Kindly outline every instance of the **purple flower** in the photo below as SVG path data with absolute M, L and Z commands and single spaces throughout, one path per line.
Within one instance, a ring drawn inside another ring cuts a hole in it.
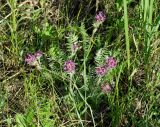
M 111 88 L 109 84 L 108 83 L 104 83 L 101 87 L 102 92 L 107 93 L 109 93 L 111 90 Z
M 105 67 L 106 66 L 99 66 L 101 67 L 96 67 L 96 74 L 102 76 L 106 74 L 107 70 Z
M 30 65 L 32 65 L 36 60 L 36 59 L 35 55 L 29 54 L 28 53 L 25 57 L 25 62 Z
M 71 60 L 67 60 L 64 64 L 64 71 L 69 72 L 67 73 L 71 73 L 75 71 L 75 63 Z
M 100 11 L 96 14 L 95 18 L 97 22 L 104 22 L 106 18 L 105 14 L 101 11 Z
M 109 68 L 115 68 L 117 66 L 117 62 L 115 58 L 111 57 L 110 57 L 106 59 L 106 66 Z
M 33 54 L 35 55 L 31 54 L 27 54 L 25 57 L 25 62 L 29 65 L 34 66 L 38 66 L 38 64 L 39 64 L 37 60 L 41 57 L 43 53 L 40 51 L 38 51 Z
M 38 51 L 34 53 L 34 56 L 38 59 L 39 58 L 44 54 L 40 51 Z

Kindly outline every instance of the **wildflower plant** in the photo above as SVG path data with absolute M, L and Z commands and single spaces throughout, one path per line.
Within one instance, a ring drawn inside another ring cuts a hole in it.
M 98 50 L 95 57 L 95 64 L 96 62 L 95 72 L 97 75 L 96 82 L 97 80 L 97 85 L 100 85 L 102 82 L 107 80 L 108 81 L 113 80 L 113 78 L 112 69 L 116 68 L 118 63 L 117 62 L 117 58 L 110 55 L 112 55 L 112 52 L 107 50 L 108 49 L 102 48 Z
M 45 75 L 51 75 L 58 80 L 62 80 L 64 82 L 65 86 L 64 86 L 68 93 L 68 98 L 70 101 L 75 103 L 74 105 L 73 107 L 75 111 L 77 114 L 78 119 L 81 121 L 81 125 L 83 126 L 82 117 L 83 115 L 87 115 L 88 113 L 86 112 L 82 113 L 81 114 L 79 109 L 84 108 L 85 110 L 89 110 L 89 113 L 91 117 L 94 125 L 95 127 L 95 122 L 94 117 L 93 110 L 91 106 L 88 102 L 87 100 L 88 96 L 93 97 L 93 91 L 97 91 L 95 92 L 98 93 L 98 89 L 102 89 L 100 90 L 105 93 L 109 93 L 111 90 L 111 86 L 109 85 L 105 85 L 101 86 L 102 82 L 106 81 L 107 79 L 108 73 L 111 69 L 115 68 L 117 64 L 116 57 L 112 56 L 109 51 L 105 48 L 98 49 L 96 55 L 92 57 L 91 53 L 92 49 L 94 46 L 92 42 L 94 38 L 94 29 L 91 36 L 88 34 L 84 24 L 82 22 L 81 26 L 75 26 L 74 29 L 68 30 L 67 28 L 67 34 L 68 35 L 63 37 L 63 44 L 65 41 L 65 45 L 64 45 L 67 49 L 67 51 L 60 46 L 56 46 L 58 45 L 58 40 L 57 40 L 57 44 L 54 44 L 56 41 L 53 41 L 53 44 L 49 46 L 51 47 L 50 48 L 48 52 L 49 58 L 48 57 L 49 63 L 48 65 L 50 69 L 45 69 L 43 73 Z M 38 61 L 40 58 L 42 53 L 39 51 L 33 54 L 30 54 L 26 60 L 27 63 L 27 59 L 31 64 L 29 65 L 34 65 L 36 62 L 36 66 L 40 66 L 39 62 Z M 105 17 L 101 12 L 96 15 L 95 20 L 99 25 L 101 24 L 105 21 Z M 84 103 L 83 104 L 79 104 L 79 102 L 76 103 L 75 102 L 76 97 L 77 98 L 82 99 Z M 91 61 L 90 59 L 94 59 L 95 60 L 93 65 L 88 63 L 92 62 Z M 76 105 L 82 105 L 78 109 Z M 93 72 L 93 76 L 91 76 L 91 72 Z M 92 88 L 97 87 L 97 90 Z M 98 29 L 99 26 L 95 28 Z M 30 57 L 30 61 L 28 60 Z M 93 85 L 90 84 L 95 84 Z

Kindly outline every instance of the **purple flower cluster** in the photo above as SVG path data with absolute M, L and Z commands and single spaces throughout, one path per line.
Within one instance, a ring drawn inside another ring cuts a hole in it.
M 102 76 L 104 76 L 108 70 L 116 67 L 117 66 L 117 62 L 115 58 L 111 57 L 110 57 L 106 59 L 105 65 L 97 67 L 96 68 L 96 74 Z
M 115 68 L 117 66 L 117 62 L 115 58 L 111 57 L 110 57 L 106 59 L 106 64 L 108 68 Z
M 111 91 L 111 87 L 108 83 L 104 83 L 101 87 L 102 92 L 105 93 L 109 93 Z
M 34 63 L 44 54 L 40 51 L 38 51 L 33 54 L 27 54 L 25 57 L 25 62 L 29 65 L 33 65 L 34 67 Z
M 96 14 L 95 18 L 97 22 L 104 22 L 106 18 L 105 14 L 101 11 L 100 11 Z
M 35 56 L 31 54 L 27 54 L 25 57 L 25 62 L 30 65 L 36 60 Z
M 96 72 L 97 74 L 102 76 L 105 75 L 107 70 L 105 66 L 99 66 L 101 67 L 96 67 Z
M 67 60 L 64 64 L 64 71 L 69 72 L 67 73 L 71 73 L 75 71 L 75 63 L 71 60 Z

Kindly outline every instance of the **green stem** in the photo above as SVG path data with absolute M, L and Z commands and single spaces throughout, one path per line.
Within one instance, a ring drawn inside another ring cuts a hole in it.
M 125 34 L 126 46 L 127 56 L 128 70 L 129 72 L 130 70 L 130 46 L 129 39 L 128 30 L 129 32 L 128 25 L 128 20 L 127 7 L 127 1 L 125 0 L 123 0 L 124 8 L 124 22 Z
M 76 89 L 78 92 L 83 101 L 84 101 L 86 105 L 86 107 L 87 105 L 90 110 L 91 115 L 94 127 L 96 126 L 95 123 L 93 114 L 91 106 L 89 105 L 85 98 L 82 94 L 79 89 L 76 85 L 77 84 L 73 84 Z
M 76 106 L 76 103 L 74 102 L 76 102 L 74 98 L 73 88 L 72 87 L 72 82 L 74 85 L 73 80 L 73 75 L 75 74 L 71 73 L 70 76 L 70 84 L 69 88 L 70 94 L 69 93 L 70 97 L 70 98 L 72 101 L 75 109 L 78 117 L 82 126 L 83 127 L 83 123 L 80 115 Z
M 148 78 L 148 73 L 151 73 L 149 72 L 150 68 L 149 62 L 151 51 L 151 43 L 153 36 L 151 38 L 152 32 L 152 22 L 153 8 L 154 0 L 146 0 L 144 3 L 145 8 L 144 9 L 144 27 L 145 31 L 144 35 L 145 39 L 144 40 L 145 44 L 144 51 L 144 59 L 145 63 L 146 67 L 145 65 L 146 78 Z
M 12 52 L 18 54 L 18 49 L 17 36 L 17 32 L 16 34 L 17 29 L 17 25 L 16 12 L 16 0 L 10 0 L 10 6 L 12 15 L 11 16 L 12 23 L 11 27 L 12 25 L 11 30 L 11 40 L 13 48 Z

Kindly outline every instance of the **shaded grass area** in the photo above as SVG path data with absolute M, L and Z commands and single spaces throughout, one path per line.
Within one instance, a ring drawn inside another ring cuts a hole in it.
M 149 127 L 153 126 L 156 127 L 160 126 L 160 93 L 160 73 L 159 69 L 160 65 L 160 48 L 159 29 L 160 21 L 158 0 L 126 0 L 120 1 L 104 0 L 100 1 L 96 0 L 86 0 L 82 1 L 78 0 L 53 1 L 45 0 L 1 0 L 0 3 L 0 126 L 4 126 L 27 127 L 31 126 L 36 127 L 77 127 L 81 126 L 94 127 L 92 126 L 101 127 L 130 127 L 145 126 Z M 117 60 L 117 67 L 108 71 L 103 77 L 96 74 L 95 68 L 103 65 L 106 58 L 113 57 Z M 43 54 L 36 65 L 32 66 L 27 64 L 25 61 L 26 54 L 30 53 L 34 54 L 37 51 L 42 51 Z M 76 65 L 75 73 L 71 74 L 64 71 L 64 62 L 70 59 L 74 61 Z M 102 11 L 106 16 L 106 20 L 98 25 L 96 23 L 95 16 L 97 11 Z M 110 85 L 111 91 L 104 93 L 101 88 L 106 83 Z M 76 43 L 79 49 L 74 53 L 72 45 Z

